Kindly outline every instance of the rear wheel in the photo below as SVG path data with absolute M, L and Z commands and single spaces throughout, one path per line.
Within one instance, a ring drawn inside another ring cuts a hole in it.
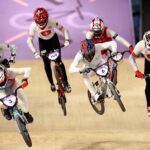
M 122 111 L 125 112 L 126 110 L 120 98 L 119 92 L 116 87 L 112 84 L 110 82 L 109 87 L 111 91 L 114 96 L 114 98 L 118 103 Z
M 66 99 L 64 95 L 63 95 L 59 97 L 59 102 L 61 105 L 61 107 L 63 111 L 64 116 L 68 115 L 67 114 L 66 105 Z
M 19 130 L 26 144 L 30 147 L 32 146 L 32 142 L 27 129 L 26 127 L 26 123 L 22 121 L 22 120 L 18 115 L 16 118 L 16 122 Z

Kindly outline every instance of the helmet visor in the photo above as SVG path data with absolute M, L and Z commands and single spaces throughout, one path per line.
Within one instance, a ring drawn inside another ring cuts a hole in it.
M 98 30 L 96 31 L 92 31 L 94 32 L 94 36 L 101 36 L 102 34 L 102 30 Z
M 150 42 L 150 34 L 146 35 L 146 38 L 147 42 Z
M 41 26 L 44 26 L 46 23 L 46 19 L 42 19 L 44 20 L 36 20 L 36 23 Z
M 95 48 L 93 47 L 89 52 L 84 54 L 84 58 L 89 62 L 91 62 L 95 54 Z

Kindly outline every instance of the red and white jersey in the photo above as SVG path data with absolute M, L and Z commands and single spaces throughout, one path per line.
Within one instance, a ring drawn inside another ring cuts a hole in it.
M 5 85 L 1 87 L 0 86 L 0 90 L 12 87 L 15 83 L 15 80 L 16 76 L 20 75 L 24 75 L 24 78 L 28 78 L 31 74 L 32 70 L 31 68 L 7 68 L 8 75 L 8 79 Z
M 121 43 L 122 44 L 126 47 L 127 47 L 128 49 L 131 44 L 123 38 L 117 34 L 112 30 L 105 26 L 104 28 L 104 32 L 101 36 L 100 38 L 95 38 L 94 36 L 94 32 L 93 34 L 92 30 L 89 30 L 86 35 L 87 40 L 88 39 L 92 39 L 95 44 L 98 43 L 102 43 L 112 41 L 114 39 Z
M 80 50 L 79 51 L 76 55 L 73 62 L 72 63 L 69 69 L 69 72 L 72 73 L 78 72 L 80 71 L 80 67 L 79 69 L 78 65 L 81 61 L 82 62 L 83 62 L 85 66 L 90 67 L 94 69 L 99 65 L 104 63 L 104 59 L 103 59 L 101 54 L 101 50 L 105 49 L 109 49 L 113 52 L 115 53 L 117 50 L 117 45 L 115 41 L 112 41 L 108 42 L 95 44 L 95 54 L 91 62 L 88 62 L 83 56 Z
M 149 61 L 150 61 L 150 50 L 149 50 L 145 47 L 145 43 L 144 40 L 139 41 L 137 44 L 136 44 L 134 49 L 132 53 L 129 57 L 130 64 L 131 64 L 134 70 L 134 71 L 138 70 L 138 68 L 135 61 L 135 57 L 139 55 L 139 54 L 143 54 L 144 57 Z
M 55 30 L 55 28 L 62 32 L 63 32 L 65 39 L 66 40 L 70 39 L 69 38 L 69 34 L 67 30 L 68 29 L 66 29 L 54 19 L 52 18 L 48 18 L 48 22 L 45 28 L 43 29 L 42 29 L 34 22 L 31 24 L 29 32 L 29 36 L 27 42 L 28 45 L 30 49 L 34 52 L 35 52 L 35 47 L 34 49 L 33 43 L 32 41 L 34 37 L 36 32 L 37 32 L 39 37 L 44 40 L 48 40 L 52 38 L 54 36 L 55 32 L 54 28 Z

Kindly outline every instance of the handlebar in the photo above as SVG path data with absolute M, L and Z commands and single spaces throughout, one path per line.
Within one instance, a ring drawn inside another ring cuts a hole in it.
M 17 91 L 21 88 L 22 88 L 21 84 L 17 89 L 16 87 L 15 94 L 16 95 L 17 95 Z

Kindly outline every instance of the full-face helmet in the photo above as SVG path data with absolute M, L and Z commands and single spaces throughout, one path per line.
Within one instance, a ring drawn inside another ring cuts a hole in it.
M 143 38 L 143 39 L 145 43 L 146 48 L 150 50 L 150 31 L 148 31 L 144 33 Z
M 87 40 L 83 40 L 81 43 L 81 52 L 83 56 L 83 58 L 84 58 L 89 62 L 91 62 L 95 54 L 95 49 L 94 42 L 91 40 L 85 39 Z
M 4 65 L 1 64 L 0 67 L 0 87 L 4 86 L 6 83 L 8 79 L 8 74 L 7 70 Z
M 37 8 L 34 12 L 34 17 L 33 18 L 36 24 L 41 28 L 45 28 L 48 22 L 48 14 L 46 10 L 47 9 L 41 8 Z
M 99 38 L 104 32 L 104 28 L 105 26 L 103 20 L 97 17 L 98 18 L 94 18 L 91 23 L 90 26 L 91 29 L 94 34 L 95 37 Z

